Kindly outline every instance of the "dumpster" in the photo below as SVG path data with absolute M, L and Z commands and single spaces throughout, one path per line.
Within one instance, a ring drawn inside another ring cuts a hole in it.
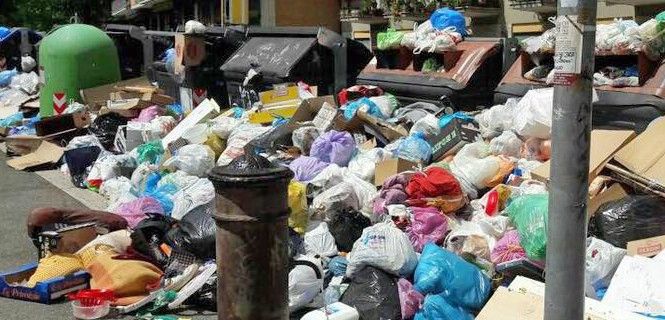
M 59 28 L 47 35 L 43 40 L 39 49 L 39 67 L 42 80 L 44 84 L 40 94 L 40 115 L 45 116 L 63 113 L 70 100 L 81 101 L 80 90 L 120 81 L 120 72 L 117 52 L 113 41 L 101 30 L 93 26 L 81 24 L 71 24 Z
M 442 53 L 430 53 L 414 54 L 410 49 L 402 48 L 390 52 L 375 50 L 376 59 L 365 68 L 358 77 L 357 83 L 378 86 L 394 95 L 404 103 L 423 101 L 438 103 L 445 97 L 458 109 L 472 109 L 480 105 L 491 105 L 492 99 L 492 91 L 498 83 L 502 72 L 504 39 L 496 38 L 468 38 L 457 44 L 456 50 L 447 51 Z M 443 71 L 433 72 L 423 72 L 424 61 L 431 58 L 436 59 L 444 67 Z

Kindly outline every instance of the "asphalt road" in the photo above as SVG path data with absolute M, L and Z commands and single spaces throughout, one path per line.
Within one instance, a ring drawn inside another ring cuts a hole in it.
M 27 235 L 25 223 L 25 217 L 34 208 L 47 206 L 54 207 L 85 208 L 81 203 L 34 173 L 16 171 L 6 165 L 6 156 L 0 154 L 0 271 L 7 271 L 37 259 L 37 251 Z M 73 319 L 69 303 L 63 302 L 52 305 L 46 305 L 3 298 L 0 298 L 0 319 L 41 319 L 45 320 L 56 319 Z M 216 315 L 208 313 L 207 315 L 196 315 L 196 311 L 181 311 L 182 318 L 203 319 L 216 319 Z

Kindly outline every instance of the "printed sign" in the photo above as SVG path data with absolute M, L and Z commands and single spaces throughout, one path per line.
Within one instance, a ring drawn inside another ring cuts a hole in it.
M 66 94 L 63 92 L 55 92 L 53 95 L 53 105 L 54 111 L 56 115 L 62 114 L 67 108 L 68 107 L 66 99 Z
M 556 21 L 557 35 L 555 44 L 554 67 L 554 84 L 558 85 L 571 86 L 579 77 L 581 72 L 582 32 L 582 26 L 575 22 L 578 16 L 561 16 Z

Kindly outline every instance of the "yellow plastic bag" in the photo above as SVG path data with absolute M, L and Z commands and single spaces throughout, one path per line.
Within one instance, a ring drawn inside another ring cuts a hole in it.
M 215 161 L 217 160 L 226 147 L 226 145 L 225 141 L 221 139 L 221 138 L 214 134 L 209 134 L 207 140 L 203 143 L 208 146 L 209 146 L 214 153 L 215 155 Z
M 306 194 L 306 189 L 305 185 L 292 179 L 288 187 L 288 202 L 290 213 L 288 220 L 288 225 L 300 234 L 304 234 L 305 232 L 308 221 L 307 203 Z

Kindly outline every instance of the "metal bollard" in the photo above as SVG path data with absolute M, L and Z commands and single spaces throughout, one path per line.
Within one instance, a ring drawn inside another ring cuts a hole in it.
M 258 158 L 263 166 L 252 166 L 251 161 L 256 162 L 256 157 L 243 157 L 234 160 L 229 166 L 213 168 L 209 177 L 214 185 L 216 193 L 216 211 L 214 217 L 217 226 L 216 237 L 216 254 L 218 269 L 217 304 L 218 320 L 245 319 L 249 320 L 288 319 L 288 230 L 287 226 L 288 208 L 288 183 L 294 174 L 287 168 L 270 166 L 266 158 Z

